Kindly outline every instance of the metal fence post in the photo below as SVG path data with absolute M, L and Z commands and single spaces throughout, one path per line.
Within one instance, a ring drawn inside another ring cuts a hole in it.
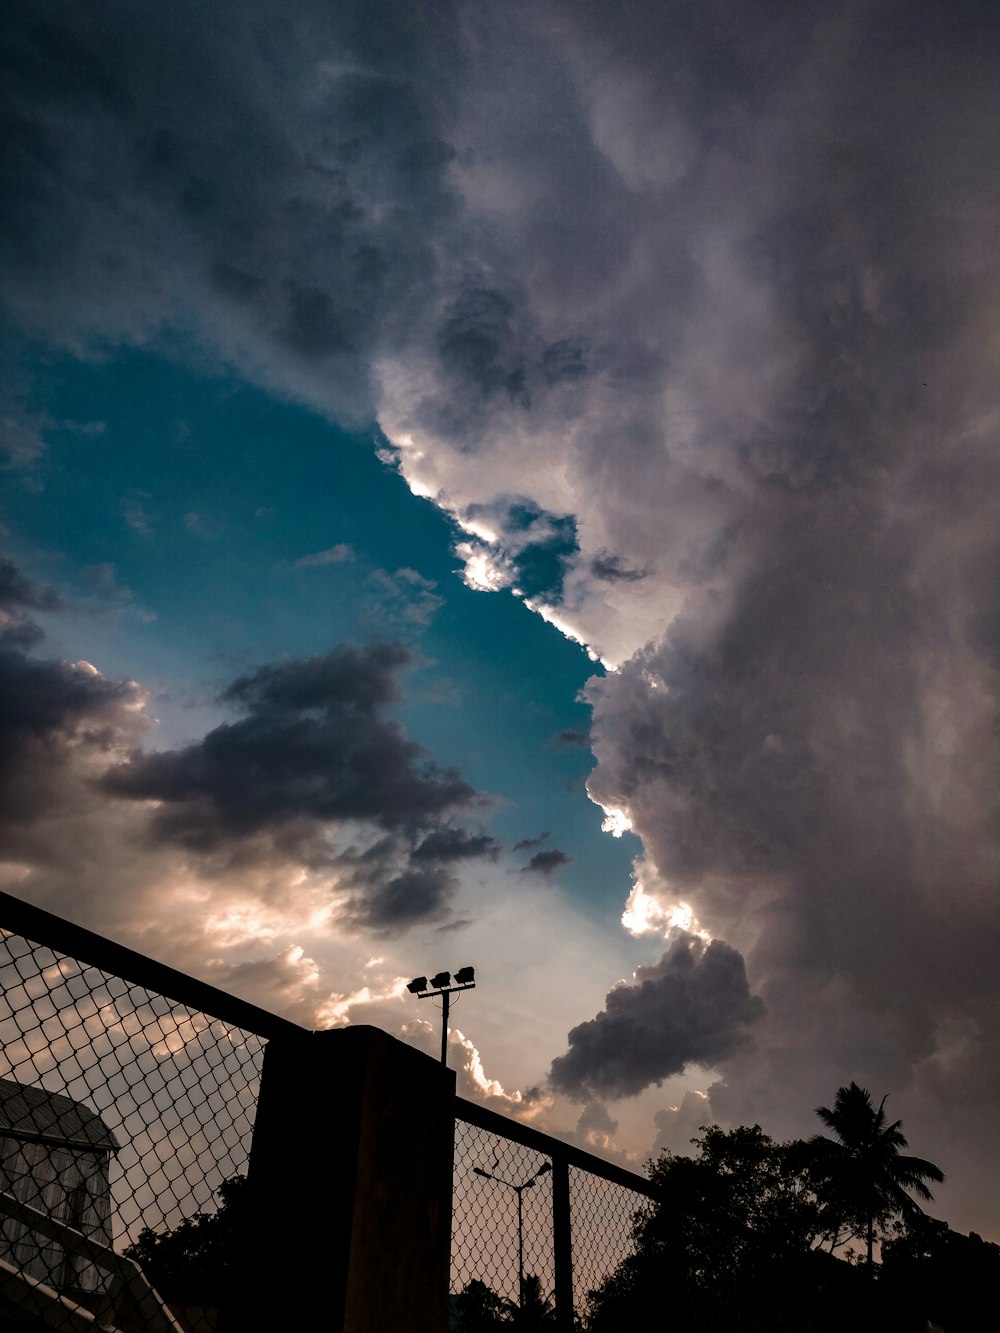
M 552 1185 L 554 1274 L 554 1284 L 556 1327 L 559 1333 L 573 1333 L 574 1324 L 572 1236 L 569 1185 L 569 1166 L 566 1157 L 554 1151 L 553 1156 Z

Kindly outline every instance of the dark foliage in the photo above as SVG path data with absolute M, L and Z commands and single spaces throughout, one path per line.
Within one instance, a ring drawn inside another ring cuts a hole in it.
M 587 1333 L 650 1333 L 664 1328 L 673 1333 L 829 1333 L 846 1328 L 893 1333 L 924 1333 L 931 1317 L 950 1333 L 969 1326 L 956 1311 L 976 1308 L 956 1294 L 959 1283 L 986 1292 L 1000 1274 L 1000 1250 L 977 1239 L 960 1237 L 924 1216 L 909 1194 L 928 1197 L 924 1181 L 942 1178 L 934 1164 L 899 1154 L 906 1145 L 898 1123 L 889 1124 L 864 1090 L 853 1085 L 839 1090 L 834 1111 L 819 1112 L 839 1139 L 777 1143 L 755 1126 L 726 1131 L 711 1126 L 696 1141 L 693 1159 L 666 1153 L 648 1168 L 659 1197 L 634 1218 L 635 1251 L 589 1297 Z M 894 1216 L 899 1219 L 879 1270 L 832 1254 L 833 1245 L 887 1226 Z
M 715 1126 L 704 1131 L 693 1159 L 666 1153 L 649 1169 L 660 1195 L 655 1205 L 637 1215 L 634 1228 L 636 1251 L 590 1296 L 587 1327 L 590 1333 L 608 1333 L 625 1329 L 644 1330 L 665 1327 L 668 1311 L 672 1328 L 752 1330 L 782 1328 L 825 1328 L 811 1321 L 816 1291 L 846 1266 L 813 1249 L 819 1226 L 819 1211 L 798 1145 L 777 1144 L 756 1126 L 725 1132 Z
M 157 1292 L 166 1299 L 179 1305 L 217 1308 L 225 1301 L 233 1271 L 241 1213 L 245 1204 L 246 1179 L 237 1175 L 223 1181 L 217 1192 L 220 1202 L 218 1211 L 212 1214 L 199 1212 L 170 1231 L 156 1232 L 148 1228 L 144 1229 L 135 1243 L 125 1250 L 126 1255 L 138 1263 Z
M 898 1226 L 894 1238 L 883 1242 L 878 1284 L 892 1295 L 896 1308 L 908 1310 L 914 1327 L 920 1317 L 930 1320 L 946 1333 L 956 1333 L 989 1325 L 1000 1287 L 1000 1247 L 984 1240 L 975 1232 L 965 1235 L 953 1231 L 942 1221 L 922 1216 Z
M 451 1328 L 454 1333 L 492 1333 L 496 1330 L 509 1329 L 510 1304 L 479 1279 L 472 1279 L 453 1300 Z
M 451 1327 L 454 1333 L 545 1333 L 555 1329 L 554 1312 L 551 1301 L 542 1294 L 540 1279 L 535 1275 L 525 1274 L 521 1305 L 504 1299 L 478 1279 L 471 1280 L 453 1302 Z
M 822 1204 L 824 1227 L 832 1245 L 841 1239 L 857 1238 L 865 1242 L 868 1267 L 873 1265 L 874 1243 L 890 1220 L 899 1216 L 915 1220 L 923 1215 L 912 1195 L 926 1202 L 933 1199 L 925 1181 L 943 1182 L 944 1175 L 934 1163 L 901 1153 L 909 1145 L 901 1130 L 901 1121 L 888 1122 L 885 1112 L 885 1096 L 876 1110 L 870 1093 L 853 1082 L 838 1090 L 833 1110 L 822 1106 L 816 1110 L 823 1123 L 836 1134 L 835 1140 L 817 1134 L 808 1143 L 813 1186 Z

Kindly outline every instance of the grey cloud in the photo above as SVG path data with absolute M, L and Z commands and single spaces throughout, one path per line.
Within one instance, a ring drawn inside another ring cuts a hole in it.
M 27 578 L 15 564 L 8 559 L 0 557 L 0 610 L 8 612 L 19 612 L 25 609 L 32 610 L 54 610 L 60 605 L 60 599 L 55 590 Z
M 441 768 L 423 757 L 423 752 L 383 710 L 398 695 L 397 673 L 414 660 L 400 644 L 338 649 L 324 656 L 266 666 L 233 682 L 222 698 L 243 708 L 244 719 L 217 727 L 199 742 L 177 751 L 135 755 L 131 761 L 110 771 L 103 784 L 111 794 L 165 803 L 156 821 L 163 834 L 206 849 L 225 840 L 303 821 L 370 820 L 385 829 L 415 829 L 456 809 L 475 804 L 478 795 L 453 769 Z
M 571 862 L 573 858 L 561 850 L 554 848 L 536 852 L 520 873 L 524 874 L 531 873 L 540 874 L 547 878 L 563 867 Z
M 761 1001 L 750 994 L 742 956 L 718 940 L 705 947 L 691 936 L 679 938 L 655 966 L 637 968 L 635 984 L 618 987 L 607 994 L 605 1010 L 569 1032 L 567 1053 L 553 1060 L 549 1081 L 556 1090 L 576 1098 L 632 1096 L 695 1063 L 709 1065 L 731 1054 L 748 1039 L 748 1029 L 762 1013 Z
M 29 892 L 73 914 L 98 885 L 105 896 L 105 909 L 114 914 L 110 847 L 118 849 L 125 833 L 94 789 L 94 782 L 115 756 L 138 743 L 147 727 L 142 693 L 134 683 L 107 679 L 88 664 L 33 657 L 25 650 L 42 642 L 43 632 L 19 612 L 21 608 L 56 609 L 55 593 L 28 580 L 8 560 L 0 564 L 0 609 L 10 616 L 0 639 L 0 860 L 18 868 Z
M 291 946 L 275 956 L 231 963 L 216 959 L 210 964 L 209 974 L 214 984 L 248 998 L 309 1028 L 318 1026 L 318 1010 L 321 998 L 318 988 L 315 966 L 299 947 Z
M 685 1092 L 679 1106 L 658 1110 L 653 1118 L 658 1133 L 650 1150 L 650 1156 L 655 1157 L 664 1151 L 683 1155 L 687 1154 L 691 1140 L 699 1136 L 702 1129 L 716 1123 L 711 1100 L 707 1094 L 695 1091 Z
M 230 871 L 246 875 L 301 869 L 335 876 L 342 897 L 341 920 L 354 927 L 393 934 L 421 920 L 446 920 L 462 863 L 496 856 L 500 846 L 490 835 L 455 824 L 453 815 L 481 807 L 483 799 L 455 771 L 435 765 L 384 711 L 399 697 L 397 677 L 413 659 L 399 644 L 337 649 L 325 656 L 264 666 L 231 682 L 222 699 L 244 712 L 243 719 L 214 728 L 201 741 L 172 752 L 144 752 L 139 746 L 148 727 L 142 692 L 133 682 L 109 680 L 85 663 L 75 665 L 29 656 L 13 630 L 0 644 L 0 859 L 24 866 L 35 893 L 70 911 L 75 896 L 102 895 L 98 916 L 113 920 L 128 895 L 137 898 L 183 857 L 188 868 L 212 881 Z M 50 606 L 53 597 L 6 562 L 0 566 L 0 605 Z M 349 826 L 363 847 L 337 851 L 336 834 Z
M 513 845 L 513 851 L 529 850 L 542 844 L 550 836 L 547 830 L 536 837 L 528 838 L 522 840 Z
M 398 675 L 415 660 L 400 644 L 375 644 L 363 649 L 342 647 L 322 656 L 267 665 L 234 680 L 221 697 L 245 713 L 239 721 L 220 725 L 196 743 L 172 752 L 138 753 L 107 771 L 100 783 L 108 795 L 161 803 L 148 822 L 153 843 L 179 845 L 204 857 L 249 864 L 276 856 L 335 873 L 346 895 L 340 919 L 351 926 L 386 932 L 397 932 L 420 920 L 443 920 L 459 882 L 455 867 L 464 860 L 496 857 L 499 846 L 491 836 L 453 824 L 453 815 L 482 806 L 483 798 L 453 769 L 438 766 L 384 711 L 399 697 Z M 358 825 L 376 836 L 366 845 L 336 851 L 332 838 L 341 827 Z
M 637 582 L 649 576 L 649 570 L 631 568 L 622 557 L 614 553 L 602 550 L 590 561 L 590 570 L 596 578 L 610 582 L 618 581 L 631 582 Z
M 497 291 L 474 290 L 462 294 L 447 313 L 439 332 L 439 345 L 442 363 L 456 379 L 474 384 L 485 399 L 500 391 L 526 408 L 530 405 L 527 382 L 527 369 L 523 362 L 522 340 L 512 326 L 513 304 Z
M 457 871 L 462 861 L 496 858 L 500 845 L 488 834 L 474 833 L 459 826 L 443 824 L 423 834 L 417 842 L 413 836 L 396 832 L 387 834 L 362 851 L 351 849 L 336 858 L 335 864 L 342 884 L 351 890 L 339 916 L 350 927 L 368 929 L 382 935 L 396 934 L 419 921 L 445 921 L 449 914 L 450 900 L 460 884 Z
M 133 683 L 108 680 L 87 665 L 32 658 L 14 648 L 0 649 L 0 825 L 9 829 L 30 824 L 59 808 L 66 769 L 80 770 L 86 760 L 107 756 L 125 737 L 134 738 L 138 723 L 134 707 L 142 697 Z
M 495 858 L 500 849 L 499 843 L 488 834 L 472 834 L 461 828 L 450 827 L 437 829 L 428 834 L 414 849 L 413 856 L 415 860 L 428 860 L 444 862 L 483 857 Z
M 398 932 L 418 922 L 440 920 L 448 915 L 449 900 L 458 886 L 458 878 L 441 864 L 426 865 L 412 864 L 392 878 L 381 878 L 364 886 L 364 891 L 349 898 L 340 919 L 349 924 L 385 934 Z
M 100 9 L 78 10 L 53 0 L 31 5 L 14 2 L 0 53 L 4 75 L 0 112 L 7 146 L 4 196 L 10 200 L 0 241 L 8 299 L 21 317 L 58 340 L 97 330 L 149 338 L 174 319 L 194 319 L 234 357 L 266 364 L 273 377 L 299 379 L 315 397 L 363 419 L 370 410 L 368 362 L 378 338 L 411 315 L 437 266 L 428 228 L 443 222 L 455 206 L 446 178 L 452 153 L 442 136 L 442 117 L 450 99 L 445 78 L 422 82 L 427 65 L 455 66 L 453 32 L 444 9 L 437 24 L 412 27 L 358 5 L 330 7 L 294 0 L 277 25 L 265 6 L 222 4 L 217 28 L 165 10 L 135 9 L 122 19 Z
M 585 1137 L 587 1134 L 595 1131 L 600 1134 L 613 1135 L 617 1129 L 619 1123 L 612 1118 L 606 1107 L 601 1102 L 591 1101 L 582 1111 L 576 1126 L 578 1134 Z

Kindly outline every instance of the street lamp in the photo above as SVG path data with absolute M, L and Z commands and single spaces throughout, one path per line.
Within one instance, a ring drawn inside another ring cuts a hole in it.
M 518 1213 L 518 1277 L 519 1307 L 523 1308 L 524 1302 L 523 1239 L 523 1216 L 522 1197 L 524 1190 L 531 1188 L 540 1177 L 552 1170 L 551 1162 L 544 1162 L 533 1175 L 519 1184 L 505 1180 L 479 1167 L 473 1168 L 475 1174 L 511 1189 L 516 1193 Z
M 447 1052 L 448 1020 L 451 995 L 470 989 L 475 988 L 475 969 L 471 965 L 459 969 L 453 977 L 448 971 L 441 971 L 428 980 L 426 976 L 416 977 L 408 983 L 406 989 L 419 998 L 429 998 L 435 996 L 441 996 L 443 1000 L 443 1011 L 441 1045 L 441 1064 L 447 1066 Z

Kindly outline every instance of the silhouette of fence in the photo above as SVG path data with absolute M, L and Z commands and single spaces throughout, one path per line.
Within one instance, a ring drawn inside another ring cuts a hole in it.
M 452 1292 L 459 1293 L 478 1281 L 513 1308 L 521 1304 L 549 1306 L 558 1330 L 574 1329 L 574 1316 L 585 1309 L 587 1295 L 633 1250 L 632 1220 L 648 1203 L 654 1191 L 648 1180 L 579 1148 L 464 1099 L 457 1099 L 452 1242 Z
M 511 1310 L 525 1300 L 554 1306 L 555 1328 L 569 1332 L 590 1291 L 630 1250 L 632 1218 L 650 1192 L 644 1178 L 454 1095 L 454 1073 L 370 1027 L 314 1033 L 0 892 L 0 1328 L 160 1333 L 245 1333 L 287 1325 L 372 1333 L 405 1324 L 410 1333 L 445 1333 L 449 1318 L 448 1264 L 452 1296 L 479 1281 Z M 201 1276 L 201 1288 L 157 1291 L 129 1251 L 146 1233 L 190 1233 L 190 1220 L 215 1214 L 223 1181 L 249 1172 L 240 1214 L 221 1257 L 228 1276 Z
M 216 1193 L 224 1180 L 247 1170 L 263 1055 L 267 1040 L 295 1025 L 12 898 L 0 894 L 0 1323 L 31 1314 L 55 1328 L 93 1327 L 94 1317 L 123 1329 L 209 1330 L 214 1316 L 205 1308 L 168 1309 L 124 1254 L 146 1228 L 160 1233 L 216 1208 Z

